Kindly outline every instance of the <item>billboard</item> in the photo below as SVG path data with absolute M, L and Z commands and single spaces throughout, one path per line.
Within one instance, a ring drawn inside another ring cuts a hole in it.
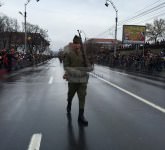
M 144 44 L 145 42 L 145 36 L 146 30 L 146 26 L 132 25 L 123 25 L 123 39 L 122 39 L 124 44 Z

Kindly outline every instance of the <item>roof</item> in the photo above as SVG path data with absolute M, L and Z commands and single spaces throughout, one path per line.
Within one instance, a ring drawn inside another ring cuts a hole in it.
M 114 43 L 115 41 L 115 39 L 107 39 L 97 38 L 94 38 L 87 40 L 87 42 L 98 43 L 105 43 L 109 44 L 110 43 Z

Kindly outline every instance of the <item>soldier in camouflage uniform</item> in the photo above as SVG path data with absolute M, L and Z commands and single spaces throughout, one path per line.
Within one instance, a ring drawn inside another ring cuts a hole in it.
M 71 110 L 72 100 L 75 94 L 76 93 L 77 93 L 79 100 L 79 110 L 78 123 L 83 125 L 86 126 L 88 125 L 88 121 L 85 119 L 84 114 L 85 99 L 87 86 L 87 85 L 89 77 L 88 71 L 89 72 L 93 70 L 93 67 L 87 62 L 88 66 L 84 67 L 84 62 L 80 48 L 80 40 L 79 36 L 76 35 L 73 39 L 73 43 L 70 43 L 67 47 L 65 51 L 64 64 L 64 69 L 65 71 L 64 78 L 67 79 L 68 83 L 68 95 L 67 102 L 68 100 L 67 109 L 67 113 L 70 114 L 71 112 Z

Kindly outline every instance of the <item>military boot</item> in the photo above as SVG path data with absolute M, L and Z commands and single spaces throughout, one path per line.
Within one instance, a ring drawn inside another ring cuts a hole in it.
M 67 108 L 66 109 L 68 114 L 70 114 L 71 113 L 71 109 L 72 101 L 70 101 L 68 100 Z
M 79 113 L 78 120 L 79 125 L 88 126 L 88 121 L 85 119 L 84 114 L 84 109 L 79 109 Z

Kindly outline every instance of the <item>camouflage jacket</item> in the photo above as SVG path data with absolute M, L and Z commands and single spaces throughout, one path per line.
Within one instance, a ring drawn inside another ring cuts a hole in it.
M 93 68 L 87 61 L 87 67 L 84 67 L 83 59 L 81 51 L 77 51 L 79 52 L 77 54 L 74 49 L 71 47 L 67 47 L 67 48 L 64 53 L 64 67 L 65 73 L 67 77 L 67 80 L 70 82 L 87 83 L 88 81 L 89 76 L 88 72 L 90 72 L 94 69 Z

